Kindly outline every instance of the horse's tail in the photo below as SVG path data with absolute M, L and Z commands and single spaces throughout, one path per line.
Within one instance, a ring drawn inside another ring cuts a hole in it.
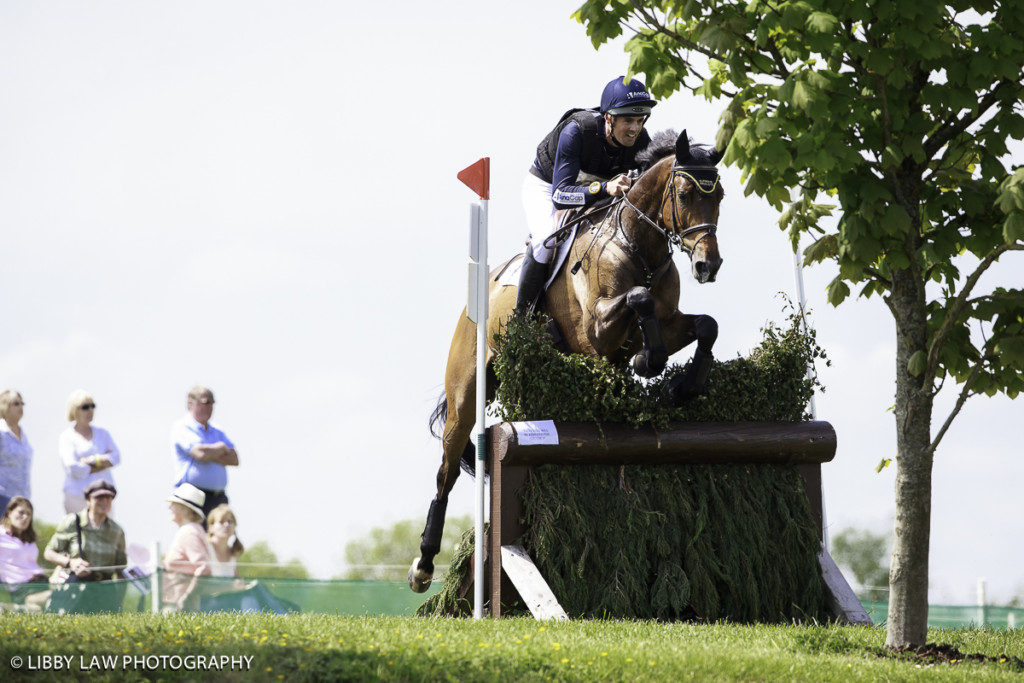
M 431 413 L 428 422 L 430 433 L 436 438 L 441 438 L 444 425 L 447 418 L 447 404 L 445 392 L 442 390 L 437 404 Z
M 428 421 L 429 429 L 432 435 L 439 439 L 442 437 L 443 430 L 447 417 L 447 403 L 445 394 L 442 390 L 437 404 L 431 413 Z M 476 451 L 471 441 L 466 444 L 460 460 L 461 469 L 472 477 L 475 477 L 475 465 Z

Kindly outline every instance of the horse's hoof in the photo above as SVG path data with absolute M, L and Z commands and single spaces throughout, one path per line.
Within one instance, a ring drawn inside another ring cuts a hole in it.
M 677 375 L 668 381 L 664 388 L 666 396 L 671 404 L 675 406 L 681 406 L 695 399 L 700 394 L 690 384 L 686 375 Z
M 432 582 L 433 573 L 422 570 L 418 568 L 419 558 L 414 558 L 408 574 L 408 582 L 411 590 L 417 593 L 423 593 L 428 589 Z
M 631 364 L 635 373 L 639 376 L 645 378 L 650 378 L 659 375 L 664 369 L 667 363 L 667 357 L 663 360 L 659 357 L 652 358 L 652 355 L 646 351 L 641 351 L 632 357 Z

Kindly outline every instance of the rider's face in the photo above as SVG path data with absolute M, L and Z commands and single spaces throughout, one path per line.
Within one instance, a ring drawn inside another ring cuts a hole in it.
M 606 134 L 616 143 L 622 146 L 629 147 L 634 145 L 644 124 L 646 116 L 614 116 L 606 115 Z

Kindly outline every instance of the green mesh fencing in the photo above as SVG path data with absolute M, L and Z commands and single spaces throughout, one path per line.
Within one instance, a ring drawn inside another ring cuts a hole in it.
M 270 612 L 279 614 L 306 613 L 360 616 L 388 615 L 392 616 L 413 615 L 426 596 L 411 591 L 406 582 L 392 581 L 325 580 L 263 578 L 257 580 L 200 577 L 180 602 L 170 603 L 164 599 L 176 593 L 169 583 L 190 583 L 191 577 L 171 576 L 161 570 L 159 611 L 225 612 Z M 13 586 L 0 584 L 0 611 L 39 612 L 62 614 L 82 614 L 106 612 L 154 612 L 154 577 L 143 577 L 138 579 L 66 584 L 54 586 L 43 583 Z M 438 580 L 425 595 L 433 595 L 441 588 Z
M 929 627 L 955 629 L 984 627 L 997 629 L 1014 628 L 1024 628 L 1024 608 L 988 606 L 980 607 L 976 605 L 967 606 L 929 605 L 928 623 Z M 861 601 L 874 623 L 884 627 L 888 614 L 888 603 Z
M 432 597 L 440 591 L 443 581 L 435 581 L 426 594 L 414 594 L 403 581 L 318 580 L 265 578 L 255 580 L 203 577 L 198 580 L 189 609 L 198 612 L 232 611 L 323 614 L 357 616 L 412 616 L 426 597 Z M 133 580 L 69 584 L 55 587 L 45 584 L 0 585 L 0 611 L 41 612 L 60 614 L 77 614 L 107 612 L 153 612 L 152 576 Z M 958 629 L 983 627 L 999 629 L 1012 628 L 1024 629 L 1024 608 L 930 605 L 929 610 L 929 627 Z M 888 612 L 888 602 L 862 602 L 875 625 L 884 627 Z M 174 611 L 173 606 L 165 605 L 163 611 Z

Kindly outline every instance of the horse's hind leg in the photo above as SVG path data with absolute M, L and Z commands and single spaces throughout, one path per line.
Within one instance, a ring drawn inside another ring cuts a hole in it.
M 455 340 L 450 351 L 445 385 L 446 415 L 442 436 L 443 458 L 437 476 L 437 494 L 430 505 L 420 547 L 420 556 L 414 560 L 409 572 L 408 580 L 411 589 L 416 592 L 424 592 L 432 581 L 434 570 L 433 560 L 440 550 L 446 507 L 449 494 L 459 474 L 461 460 L 469 448 L 472 452 L 470 437 L 475 421 L 475 326 L 464 319 L 457 329 Z

